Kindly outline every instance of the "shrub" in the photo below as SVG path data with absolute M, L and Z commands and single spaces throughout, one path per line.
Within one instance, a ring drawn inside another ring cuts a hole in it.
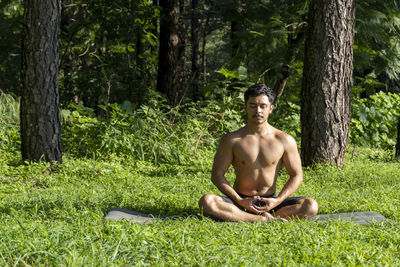
M 153 92 L 148 103 L 133 111 L 132 105 L 126 102 L 122 105 L 112 104 L 102 107 L 105 115 L 101 117 L 96 117 L 93 110 L 76 104 L 70 104 L 67 109 L 61 110 L 63 129 L 63 143 L 64 153 L 77 157 L 107 157 L 113 154 L 129 157 L 133 159 L 150 161 L 155 163 L 164 162 L 192 162 L 192 159 L 207 154 L 202 152 L 214 150 L 219 138 L 227 132 L 234 131 L 245 124 L 245 114 L 242 109 L 243 101 L 241 88 L 230 92 L 223 91 L 219 98 L 182 105 L 174 108 L 167 105 L 165 99 Z M 396 137 L 396 125 L 400 110 L 400 96 L 396 94 L 388 94 L 380 93 L 365 99 L 352 99 L 352 117 L 350 131 L 350 142 L 356 145 L 384 148 L 394 148 Z M 12 151 L 20 149 L 19 122 L 19 103 L 18 99 L 0 92 L 0 147 Z M 290 134 L 299 140 L 300 136 L 300 106 L 289 102 L 285 103 L 281 102 L 271 115 L 270 120 L 272 125 Z
M 288 102 L 280 102 L 278 106 L 274 109 L 270 116 L 270 120 L 271 124 L 281 130 L 286 132 L 294 137 L 299 141 L 301 136 L 300 113 L 300 106 L 294 103 Z
M 94 117 L 91 113 L 79 106 L 70 106 L 71 110 L 62 112 L 64 121 L 63 142 L 64 151 L 76 157 L 106 157 L 111 154 L 124 155 L 139 160 L 145 160 L 155 162 L 190 162 L 192 158 L 200 156 L 202 150 L 214 150 L 216 142 L 223 133 L 237 129 L 241 123 L 241 115 L 235 110 L 219 104 L 215 101 L 188 104 L 173 108 L 169 106 L 162 100 L 154 99 L 147 104 L 132 112 L 125 112 L 116 104 L 112 104 L 102 107 L 105 112 L 105 117 L 99 118 Z
M 20 145 L 20 137 L 19 130 L 20 128 L 19 123 L 19 100 L 10 95 L 4 93 L 0 90 L 0 147 L 9 150 L 19 149 Z
M 393 94 L 380 92 L 365 99 L 353 99 L 351 105 L 352 109 L 352 113 L 350 137 L 350 141 L 354 144 L 363 146 L 367 146 L 390 149 L 396 144 L 396 133 L 397 121 L 400 111 L 400 94 Z

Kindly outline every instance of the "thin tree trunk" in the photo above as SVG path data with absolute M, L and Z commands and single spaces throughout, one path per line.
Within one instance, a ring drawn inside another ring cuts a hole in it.
M 59 0 L 24 0 L 24 18 L 25 24 L 23 38 L 23 57 L 21 107 L 20 115 L 21 123 L 22 156 L 24 160 L 38 161 L 42 159 L 46 161 L 62 161 L 61 132 L 58 85 L 59 54 L 58 45 L 59 38 L 61 5 Z
M 181 45 L 182 41 L 180 37 L 179 28 L 179 15 L 178 0 L 164 0 L 160 2 L 161 10 L 160 33 L 160 44 L 158 69 L 157 88 L 158 91 L 166 95 L 172 105 L 178 105 L 182 93 L 183 69 L 183 65 L 180 61 L 181 57 Z
M 191 64 L 191 85 L 193 100 L 197 100 L 200 98 L 199 85 L 200 70 L 199 65 L 199 8 L 198 10 L 199 4 L 199 0 L 192 0 L 192 4 L 191 31 L 191 45 L 192 49 Z
M 275 104 L 277 104 L 284 91 L 287 82 L 291 75 L 292 71 L 292 66 L 296 60 L 297 56 L 298 53 L 305 39 L 306 35 L 304 31 L 301 31 L 296 38 L 292 39 L 289 39 L 289 44 L 286 57 L 286 64 L 281 67 L 284 68 L 284 69 L 282 73 L 282 77 L 276 82 L 273 88 L 274 92 L 275 92 L 276 96 L 274 103 Z
M 243 44 L 242 38 L 242 34 L 246 31 L 245 26 L 245 22 L 242 16 L 243 8 L 243 0 L 238 0 L 231 3 L 235 5 L 235 14 L 232 15 L 230 38 L 231 44 L 231 57 L 230 68 L 235 69 L 239 66 L 244 66 L 247 59 L 246 54 L 247 45 Z
M 178 78 L 177 85 L 178 89 L 177 94 L 177 101 L 172 105 L 179 105 L 187 93 L 188 90 L 187 81 L 185 74 L 186 69 L 185 66 L 186 44 L 187 35 L 186 26 L 186 9 L 184 0 L 179 0 L 179 13 L 178 34 L 180 42 L 178 46 L 178 62 L 177 62 L 180 73 L 181 72 Z
M 79 98 L 74 87 L 73 79 L 74 63 L 73 58 L 69 49 L 70 44 L 75 33 L 70 31 L 70 27 L 74 19 L 74 13 L 72 9 L 69 5 L 71 4 L 71 0 L 61 0 L 61 16 L 60 29 L 61 39 L 68 40 L 66 46 L 61 48 L 61 56 L 59 68 L 63 74 L 62 81 L 62 88 L 60 91 L 60 98 L 62 103 L 63 100 L 70 101 L 79 102 Z
M 142 32 L 138 31 L 136 38 L 136 54 L 134 72 L 134 77 L 132 82 L 134 83 L 133 88 L 131 88 L 135 91 L 131 93 L 136 97 L 131 100 L 137 103 L 142 103 L 144 99 L 145 95 L 141 90 L 143 87 L 144 80 L 143 77 L 145 69 L 145 65 L 143 57 L 144 57 L 144 49 L 142 41 Z
M 309 23 L 306 42 L 302 89 L 301 96 L 301 126 L 302 130 L 301 141 L 301 153 L 304 165 L 308 166 L 314 163 L 333 163 L 343 167 L 345 152 L 347 147 L 350 121 L 350 108 L 351 86 L 353 66 L 353 41 L 355 17 L 355 0 L 313 0 L 310 5 L 309 12 Z
M 204 86 L 207 82 L 207 56 L 206 52 L 207 36 L 207 30 L 209 22 L 209 18 L 207 17 L 205 21 L 203 33 L 202 52 L 201 51 L 202 57 L 202 68 L 203 84 Z

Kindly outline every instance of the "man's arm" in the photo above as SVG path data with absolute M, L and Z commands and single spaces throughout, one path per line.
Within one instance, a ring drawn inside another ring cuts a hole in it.
M 277 198 L 280 203 L 295 192 L 301 184 L 303 180 L 303 177 L 301 161 L 298 151 L 297 145 L 295 140 L 291 135 L 287 135 L 284 139 L 285 152 L 282 159 L 285 167 L 289 175 L 289 179 L 282 189 Z
M 214 160 L 211 179 L 214 185 L 224 194 L 230 198 L 238 204 L 244 208 L 255 213 L 259 213 L 260 211 L 254 208 L 252 203 L 257 197 L 247 198 L 241 198 L 238 194 L 229 183 L 225 178 L 225 174 L 232 162 L 233 158 L 233 141 L 232 134 L 226 134 L 221 140 L 219 146 L 215 155 Z
M 289 175 L 289 179 L 284 186 L 278 195 L 276 199 L 270 198 L 261 198 L 261 200 L 266 202 L 265 210 L 268 211 L 279 205 L 280 203 L 295 192 L 301 184 L 303 180 L 303 177 L 301 161 L 298 151 L 296 141 L 292 136 L 286 134 L 282 138 L 282 143 L 284 147 L 284 153 L 282 159 L 283 164 Z

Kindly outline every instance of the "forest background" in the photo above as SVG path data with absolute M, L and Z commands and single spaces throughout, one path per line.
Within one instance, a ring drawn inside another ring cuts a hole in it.
M 396 125 L 400 125 L 400 8 L 396 1 L 357 1 L 354 43 L 354 64 L 351 107 L 350 144 L 343 169 L 330 166 L 305 168 L 305 184 L 298 193 L 317 198 L 322 213 L 376 210 L 390 219 L 383 224 L 362 228 L 345 223 L 315 224 L 308 222 L 286 225 L 228 225 L 189 217 L 198 214 L 197 201 L 205 192 L 216 192 L 209 179 L 213 155 L 220 136 L 245 124 L 242 93 L 254 82 L 264 82 L 278 92 L 279 100 L 270 120 L 273 125 L 291 134 L 300 142 L 301 133 L 300 110 L 306 30 L 309 13 L 309 1 L 175 1 L 175 30 L 181 41 L 177 51 L 175 86 L 164 88 L 157 82 L 160 72 L 165 71 L 159 57 L 161 41 L 160 22 L 164 1 L 127 0 L 103 1 L 66 0 L 62 3 L 59 68 L 59 89 L 62 129 L 63 164 L 54 171 L 48 163 L 24 162 L 21 158 L 19 103 L 21 88 L 23 1 L 1 1 L 0 6 L 0 127 L 1 233 L 0 248 L 2 265 L 117 264 L 127 263 L 168 265 L 249 264 L 263 265 L 267 260 L 273 265 L 304 263 L 321 265 L 346 264 L 397 265 L 399 250 L 399 204 L 398 160 L 393 157 L 396 144 Z M 123 207 L 154 214 L 189 216 L 186 220 L 161 222 L 151 226 L 131 225 L 127 223 L 104 223 L 103 216 L 111 207 Z M 265 241 L 268 236 L 275 236 L 277 241 L 270 243 Z M 227 176 L 231 182 L 234 174 L 230 171 Z M 237 239 L 244 241 L 243 245 L 235 244 Z
M 120 109 L 131 113 L 156 101 L 161 110 L 168 111 L 173 107 L 180 113 L 185 113 L 186 104 L 215 107 L 220 115 L 227 111 L 231 126 L 224 131 L 233 129 L 242 123 L 239 119 L 241 112 L 241 95 L 250 83 L 262 82 L 273 88 L 278 95 L 276 118 L 286 116 L 287 120 L 275 119 L 278 126 L 296 136 L 300 134 L 300 124 L 296 124 L 296 117 L 299 112 L 305 36 L 307 26 L 308 2 L 304 1 L 175 1 L 176 6 L 164 7 L 176 11 L 173 29 L 180 40 L 174 62 L 177 73 L 166 73 L 176 79 L 169 84 L 165 82 L 156 83 L 161 71 L 168 72 L 158 60 L 159 46 L 162 39 L 160 31 L 161 2 L 155 1 L 66 1 L 62 2 L 61 18 L 59 83 L 60 105 L 63 113 L 67 118 L 70 111 L 78 111 L 88 108 L 97 116 L 104 117 L 104 107 L 117 102 Z M 396 130 L 398 111 L 399 78 L 400 74 L 399 8 L 396 1 L 379 2 L 370 0 L 357 3 L 354 48 L 354 62 L 352 100 L 351 143 L 392 149 L 396 142 Z M 21 42 L 23 15 L 22 1 L 1 1 L 1 10 L 0 91 L 18 98 L 21 88 Z

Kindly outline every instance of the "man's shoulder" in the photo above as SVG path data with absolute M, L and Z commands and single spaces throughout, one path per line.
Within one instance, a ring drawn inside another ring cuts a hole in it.
M 221 139 L 221 142 L 228 142 L 232 143 L 237 141 L 241 139 L 243 136 L 244 132 L 244 128 L 241 128 L 235 131 L 226 133 Z
M 274 128 L 275 130 L 275 138 L 279 140 L 283 145 L 296 146 L 297 146 L 296 140 L 289 134 L 283 131 L 276 128 Z

